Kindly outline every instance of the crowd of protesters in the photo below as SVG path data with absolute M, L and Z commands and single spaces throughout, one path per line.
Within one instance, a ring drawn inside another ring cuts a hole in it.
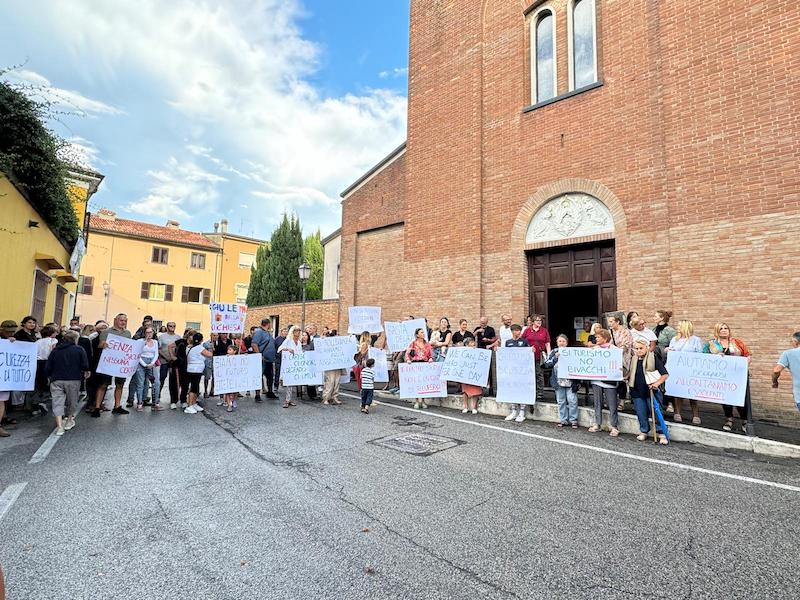
M 128 409 L 162 411 L 161 396 L 166 383 L 170 409 L 194 415 L 204 410 L 202 401 L 215 395 L 212 357 L 253 353 L 262 355 L 263 388 L 242 392 L 261 404 L 264 396 L 275 400 L 281 383 L 281 358 L 284 352 L 292 353 L 313 350 L 316 337 L 337 335 L 336 330 L 314 326 L 282 328 L 275 337 L 269 318 L 251 328 L 248 335 L 213 333 L 207 341 L 202 333 L 188 328 L 179 336 L 172 320 L 157 330 L 149 315 L 132 335 L 126 314 L 118 314 L 110 325 L 102 320 L 83 326 L 74 318 L 66 328 L 49 322 L 40 327 L 35 317 L 26 316 L 19 325 L 11 319 L 0 323 L 0 338 L 36 343 L 37 365 L 35 388 L 32 392 L 0 392 L 0 438 L 11 435 L 3 426 L 17 424 L 9 408 L 43 416 L 52 410 L 58 436 L 75 427 L 75 413 L 80 400 L 86 398 L 87 412 L 96 418 L 109 411 L 116 415 L 130 414 Z M 559 409 L 558 427 L 578 428 L 578 394 L 581 386 L 591 386 L 595 416 L 590 432 L 601 431 L 604 406 L 609 412 L 609 436 L 619 436 L 619 413 L 630 399 L 639 422 L 641 441 L 650 430 L 651 411 L 672 415 L 673 422 L 682 423 L 685 399 L 665 397 L 663 385 L 668 377 L 670 351 L 695 352 L 751 357 L 746 342 L 733 336 L 727 323 L 715 324 L 712 337 L 704 341 L 695 334 L 692 322 L 684 319 L 672 327 L 670 311 L 656 311 L 652 330 L 637 312 L 607 316 L 607 327 L 586 321 L 582 332 L 576 332 L 576 343 L 587 347 L 620 348 L 623 354 L 623 382 L 581 381 L 557 378 L 559 351 L 569 345 L 569 337 L 561 332 L 553 343 L 540 315 L 528 315 L 524 327 L 513 323 L 510 314 L 501 315 L 502 326 L 495 329 L 484 316 L 474 329 L 462 318 L 454 332 L 448 318 L 442 317 L 435 328 L 418 329 L 406 351 L 386 354 L 390 373 L 389 392 L 399 393 L 398 367 L 399 363 L 445 361 L 449 347 L 464 346 L 494 350 L 500 347 L 531 347 L 535 368 L 538 399 L 542 397 L 546 372 Z M 123 407 L 124 378 L 113 377 L 97 372 L 101 353 L 110 335 L 144 341 L 138 365 L 129 382 L 127 400 Z M 365 332 L 358 337 L 353 374 L 362 396 L 361 411 L 369 413 L 375 387 L 375 360 L 369 356 L 369 348 L 389 350 L 385 334 L 375 335 Z M 292 408 L 303 395 L 327 405 L 340 405 L 339 386 L 346 369 L 325 371 L 323 386 L 285 386 L 283 408 Z M 771 376 L 775 388 L 784 369 L 793 373 L 794 397 L 800 411 L 800 331 L 792 337 L 793 348 L 782 354 Z M 477 413 L 478 401 L 485 391 L 476 385 L 460 384 L 464 413 Z M 221 395 L 216 403 L 229 412 L 236 410 L 241 393 Z M 526 421 L 526 404 L 512 405 L 506 420 Z M 733 406 L 723 405 L 725 431 L 735 430 Z M 744 432 L 751 399 L 747 393 L 744 407 L 736 407 Z M 698 401 L 689 399 L 692 425 L 701 425 Z M 489 391 L 497 384 L 493 359 L 488 385 Z M 668 444 L 668 432 L 657 424 L 660 443 Z M 113 391 L 113 407 L 106 407 L 107 391 Z M 416 399 L 414 408 L 427 408 L 424 399 Z

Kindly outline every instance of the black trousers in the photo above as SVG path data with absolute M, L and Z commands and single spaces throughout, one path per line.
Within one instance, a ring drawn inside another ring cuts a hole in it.
M 277 389 L 280 385 L 280 378 L 281 366 L 282 362 L 280 359 L 276 359 L 274 366 L 274 388 Z
M 165 362 L 160 365 L 160 389 L 164 390 L 164 381 L 168 379 L 170 403 L 178 404 L 180 398 L 177 368 L 174 362 Z
M 262 358 L 263 375 L 266 379 L 267 385 L 267 393 L 273 393 L 274 373 L 274 363 Z M 256 391 L 256 397 L 260 396 L 261 389 Z
M 173 368 L 173 371 L 177 372 L 177 382 L 179 390 L 179 403 L 186 403 L 188 394 L 190 387 L 190 383 L 188 373 L 185 369 Z

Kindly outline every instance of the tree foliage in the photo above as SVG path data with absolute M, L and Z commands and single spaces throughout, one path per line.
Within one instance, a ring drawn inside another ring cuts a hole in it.
M 15 182 L 27 196 L 32 204 L 56 235 L 69 245 L 73 245 L 79 234 L 79 225 L 70 199 L 65 181 L 67 168 L 58 155 L 66 144 L 43 125 L 49 106 L 46 102 L 35 101 L 4 81 L 0 81 L 0 171 Z
M 248 306 L 257 306 L 266 304 L 264 288 L 264 281 L 266 273 L 267 260 L 270 254 L 269 247 L 269 243 L 267 242 L 259 246 L 257 250 L 254 264 L 251 267 L 251 273 L 247 299 Z
M 262 280 L 265 303 L 270 304 L 299 301 L 302 296 L 302 284 L 299 277 L 298 268 L 303 259 L 303 241 L 300 223 L 297 217 L 284 214 L 283 219 L 271 236 L 269 256 L 266 261 L 266 266 L 264 276 Z
M 321 234 L 319 228 L 315 233 L 305 238 L 304 245 L 304 256 L 305 260 L 311 267 L 311 274 L 307 284 L 307 299 L 312 300 L 318 300 L 323 298 L 324 251 L 321 242 Z

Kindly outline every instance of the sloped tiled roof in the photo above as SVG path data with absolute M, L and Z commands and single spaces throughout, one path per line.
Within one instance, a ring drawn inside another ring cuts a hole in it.
M 102 218 L 93 213 L 90 217 L 89 230 L 128 237 L 160 242 L 168 244 L 200 248 L 219 251 L 220 247 L 200 233 L 181 229 L 155 225 L 131 220 L 116 218 Z

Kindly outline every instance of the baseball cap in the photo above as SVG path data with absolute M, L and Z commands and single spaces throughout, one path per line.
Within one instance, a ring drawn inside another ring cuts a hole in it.
M 18 325 L 15 321 L 11 320 L 4 320 L 0 325 L 0 329 L 17 329 Z

